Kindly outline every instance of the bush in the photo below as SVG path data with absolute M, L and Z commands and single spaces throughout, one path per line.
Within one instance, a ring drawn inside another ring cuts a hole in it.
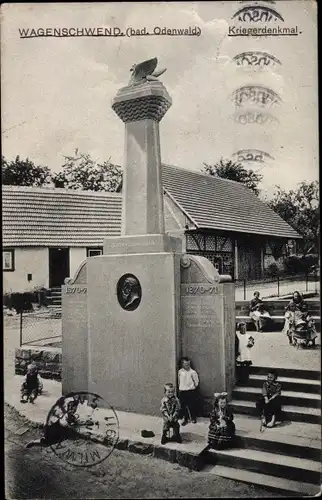
M 286 273 L 291 274 L 305 274 L 309 273 L 312 268 L 318 264 L 318 254 L 308 254 L 304 256 L 292 255 L 288 257 L 284 260 L 284 268 Z
M 319 262 L 319 258 L 318 254 L 308 254 L 304 256 L 303 255 L 302 259 L 305 265 L 308 272 L 312 271 L 316 268 L 318 267 Z
M 291 255 L 285 259 L 284 262 L 284 269 L 286 274 L 299 274 L 304 272 L 304 268 L 303 263 L 300 257 L 296 255 Z
M 269 264 L 267 268 L 266 269 L 266 276 L 269 277 L 276 277 L 280 275 L 281 274 L 280 271 L 279 266 L 274 262 L 270 264 Z
M 32 311 L 33 309 L 32 303 L 33 295 L 31 292 L 17 292 L 15 293 L 8 293 L 4 295 L 3 305 L 11 309 L 15 309 L 17 313 L 24 311 Z
M 43 306 L 47 306 L 49 301 L 50 290 L 43 287 L 39 287 L 31 291 L 25 292 L 13 292 L 4 294 L 3 301 L 3 305 L 11 309 L 15 309 L 18 314 L 22 311 L 33 311 L 33 304 L 38 304 L 39 307 Z

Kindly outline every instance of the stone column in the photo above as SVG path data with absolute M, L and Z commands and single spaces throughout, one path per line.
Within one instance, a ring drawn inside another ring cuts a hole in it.
M 264 249 L 262 245 L 261 248 L 261 278 L 264 278 L 265 269 L 264 262 Z M 263 243 L 262 244 L 263 246 Z
M 235 280 L 237 280 L 239 276 L 238 261 L 238 242 L 237 238 L 235 238 L 234 245 L 234 262 L 235 266 L 234 275 Z
M 157 81 L 152 81 L 122 88 L 117 94 L 112 104 L 112 108 L 125 124 L 125 158 L 123 186 L 122 236 L 156 234 L 164 234 L 163 195 L 161 177 L 161 166 L 159 128 L 159 123 L 172 104 L 171 98 L 162 83 Z

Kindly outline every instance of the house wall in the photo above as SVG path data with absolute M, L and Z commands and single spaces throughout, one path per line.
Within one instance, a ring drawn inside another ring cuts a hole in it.
M 186 250 L 186 244 L 185 227 L 189 222 L 186 217 L 182 212 L 167 194 L 164 195 L 164 208 L 165 230 L 169 236 L 173 236 L 182 240 L 182 251 L 185 252 Z
M 220 274 L 227 274 L 235 278 L 234 249 L 234 237 L 219 232 L 213 231 L 208 233 L 197 232 L 187 235 L 187 252 L 193 254 L 202 255 L 212 262 Z
M 193 254 L 204 256 L 212 262 L 221 274 L 230 274 L 234 279 L 241 280 L 245 279 L 250 280 L 260 279 L 264 276 L 267 265 L 273 261 L 280 266 L 281 262 L 276 260 L 272 257 L 267 255 L 266 246 L 266 239 L 260 236 L 243 234 L 233 234 L 225 236 L 226 234 L 215 230 L 207 233 L 201 231 L 197 231 L 192 234 L 187 235 L 187 252 Z M 237 241 L 237 253 L 236 250 L 236 239 Z M 278 241 L 271 239 L 274 242 Z
M 35 287 L 49 287 L 49 252 L 47 247 L 35 247 L 19 248 L 14 248 L 14 253 L 15 271 L 3 271 L 3 293 L 10 292 L 29 291 Z M 70 260 L 70 277 L 73 277 L 79 266 L 86 258 L 86 247 L 80 248 L 70 248 L 69 256 Z M 32 274 L 32 280 L 28 283 L 27 274 Z
M 13 292 L 26 291 L 38 286 L 48 287 L 49 271 L 48 248 L 29 247 L 25 248 L 14 248 L 14 271 L 3 271 L 3 289 L 4 293 L 9 292 Z M 32 274 L 32 280 L 28 282 L 27 277 L 27 273 Z
M 260 279 L 262 276 L 262 248 L 259 243 L 255 241 L 252 243 L 247 241 L 243 240 L 238 241 L 238 279 L 246 279 L 251 280 Z
M 70 248 L 70 277 L 74 277 L 75 274 L 77 270 L 80 265 L 86 258 L 86 248 Z

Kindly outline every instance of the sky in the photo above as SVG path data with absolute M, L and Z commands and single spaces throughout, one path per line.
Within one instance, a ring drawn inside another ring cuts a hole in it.
M 285 189 L 293 189 L 301 181 L 318 179 L 318 102 L 317 79 L 317 4 L 310 0 L 263 2 L 156 2 L 7 4 L 1 6 L 2 21 L 1 40 L 2 72 L 2 153 L 9 161 L 19 155 L 57 171 L 64 162 L 64 155 L 72 155 L 76 148 L 100 161 L 108 160 L 122 165 L 124 150 L 124 125 L 111 108 L 112 101 L 118 90 L 128 83 L 131 65 L 156 56 L 160 66 L 168 69 L 160 78 L 172 98 L 173 104 L 160 124 L 161 153 L 163 162 L 199 172 L 205 163 L 216 163 L 221 157 L 230 158 L 238 151 L 245 149 L 258 149 L 274 157 L 263 164 L 251 162 L 243 164 L 263 174 L 262 192 L 271 197 L 276 183 Z M 20 38 L 19 29 L 60 28 L 102 28 L 107 27 L 146 29 L 151 33 L 155 28 L 200 28 L 200 36 L 78 37 Z M 244 85 L 260 85 L 268 87 L 280 96 L 280 104 L 269 110 L 270 117 L 265 124 L 241 124 L 235 122 L 236 106 L 230 95 Z M 246 37 L 228 37 L 229 27 L 261 26 L 265 24 L 238 21 L 234 14 L 244 6 L 260 4 L 278 12 L 285 21 L 267 22 L 266 26 L 298 27 L 299 36 Z M 247 51 L 264 51 L 279 59 L 281 64 L 269 65 L 265 68 L 237 66 L 233 57 Z

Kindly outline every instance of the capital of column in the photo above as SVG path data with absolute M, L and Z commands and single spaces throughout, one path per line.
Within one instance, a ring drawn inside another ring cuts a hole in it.
M 162 83 L 158 81 L 149 81 L 142 84 L 135 85 L 124 87 L 118 91 L 118 92 L 112 103 L 112 108 L 122 121 L 125 123 L 148 119 L 150 119 L 159 123 L 172 104 L 172 100 L 166 89 Z

